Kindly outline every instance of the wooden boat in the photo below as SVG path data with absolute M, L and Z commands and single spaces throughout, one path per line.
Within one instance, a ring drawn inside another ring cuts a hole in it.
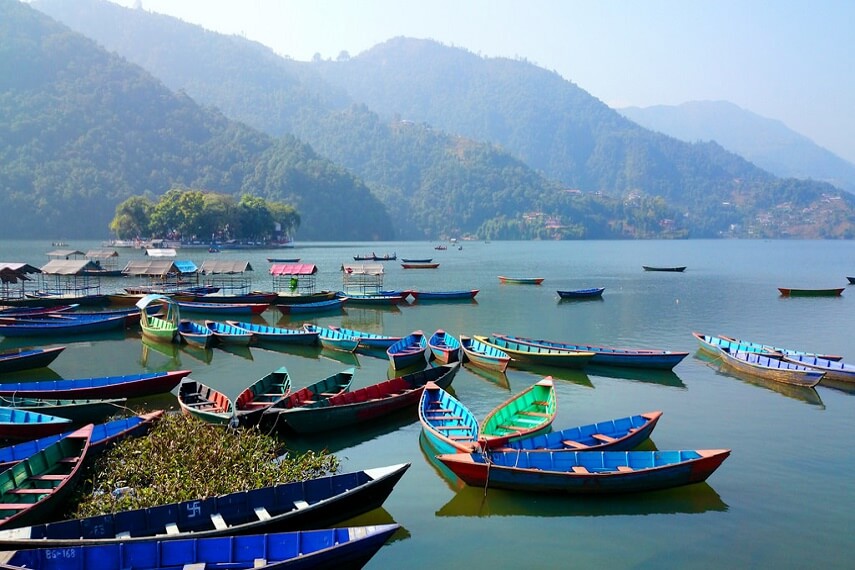
M 265 343 L 281 343 L 303 345 L 314 345 L 318 343 L 318 339 L 319 333 L 315 331 L 309 331 L 304 328 L 294 329 L 263 325 L 248 322 L 227 320 L 226 323 L 234 327 L 250 332 L 254 341 Z
M 438 245 L 434 247 L 434 249 L 439 251 L 443 251 L 447 250 L 447 246 L 443 245 Z
M 400 527 L 397 523 L 380 525 L 235 536 L 220 536 L 204 538 L 190 538 L 176 543 L 154 539 L 128 545 L 120 544 L 103 544 L 54 548 L 39 548 L 9 552 L 3 556 L 2 567 L 45 569 L 98 568 L 102 570 L 121 570 L 144 567 L 153 570 L 169 570 L 199 568 L 228 568 L 234 570 L 260 568 L 362 568 Z
M 337 297 L 339 298 L 346 299 L 348 304 L 359 305 L 384 305 L 388 306 L 400 304 L 403 300 L 403 296 L 399 295 L 379 294 L 374 295 L 370 294 L 365 294 L 338 292 Z
M 443 363 L 455 362 L 459 360 L 460 356 L 460 342 L 454 337 L 440 328 L 428 339 L 428 346 L 431 354 L 438 362 Z
M 327 398 L 310 404 L 306 402 L 300 407 L 283 409 L 279 416 L 291 430 L 301 433 L 326 431 L 382 418 L 396 411 L 409 408 L 414 410 L 426 383 L 432 381 L 442 388 L 447 388 L 451 383 L 459 367 L 459 363 L 453 363 L 416 372 Z
M 313 324 L 307 323 L 303 327 L 310 332 L 314 332 L 318 334 L 318 339 L 322 347 L 333 350 L 337 350 L 345 352 L 354 352 L 359 344 L 359 339 L 348 335 L 340 329 L 334 329 L 322 327 Z
M 618 451 L 631 450 L 647 440 L 660 419 L 662 412 L 656 411 L 647 413 L 589 424 L 516 439 L 507 442 L 501 449 L 505 451 L 517 450 L 540 451 L 558 451 L 562 450 L 581 451 Z
M 486 448 L 501 447 L 512 439 L 531 436 L 549 429 L 557 413 L 557 404 L 553 381 L 550 376 L 539 381 L 523 391 L 507 400 L 492 410 L 483 420 L 480 427 L 480 436 Z
M 435 291 L 412 291 L 411 294 L 416 301 L 440 301 L 463 300 L 469 300 L 474 299 L 479 292 L 478 288 L 469 290 Z
M 270 305 L 261 303 L 209 303 L 182 301 L 176 301 L 181 311 L 187 313 L 200 313 L 212 315 L 258 315 L 264 312 Z
M 594 352 L 586 351 L 578 351 L 526 344 L 496 337 L 475 335 L 475 339 L 484 344 L 491 345 L 507 353 L 511 358 L 512 363 L 516 361 L 532 364 L 568 368 L 582 368 L 588 364 L 594 356 Z
M 543 282 L 545 278 L 539 277 L 513 277 L 503 276 L 499 275 L 498 278 L 501 284 L 520 284 L 539 285 Z
M 234 408 L 240 425 L 254 425 L 258 423 L 263 413 L 272 406 L 284 398 L 290 393 L 291 385 L 291 379 L 286 367 L 283 366 L 267 374 L 242 391 L 235 399 Z
M 701 349 L 711 355 L 718 357 L 720 348 L 742 352 L 754 352 L 763 354 L 780 355 L 795 355 L 802 354 L 832 360 L 841 360 L 842 356 L 818 354 L 742 340 L 723 335 L 719 336 L 707 335 L 701 333 L 693 332 L 692 334 L 698 342 Z
M 0 546 L 4 550 L 27 548 L 64 548 L 70 546 L 115 543 L 131 544 L 151 539 L 170 540 L 248 534 L 329 526 L 380 507 L 410 465 L 406 463 L 255 489 L 217 496 L 134 510 L 0 531 Z
M 0 336 L 11 337 L 40 337 L 81 335 L 121 329 L 125 329 L 125 315 L 97 318 L 37 320 L 33 319 L 17 319 L 13 322 L 0 322 Z
M 785 354 L 781 356 L 786 361 L 823 371 L 825 374 L 822 381 L 828 380 L 849 383 L 855 383 L 855 365 L 851 365 L 844 362 L 831 360 L 812 355 L 798 354 Z
M 600 298 L 605 290 L 604 286 L 599 288 L 590 288 L 574 290 L 558 290 L 557 293 L 561 299 L 581 299 Z
M 89 446 L 93 426 L 89 425 L 68 435 L 0 473 L 0 527 L 8 528 L 23 525 L 41 519 L 57 508 L 73 490 L 76 483 L 84 471 L 83 466 Z
M 510 356 L 500 348 L 482 342 L 464 335 L 460 335 L 459 341 L 463 352 L 463 360 L 481 368 L 504 372 L 511 360 Z
M 739 371 L 766 379 L 799 386 L 813 387 L 820 382 L 825 373 L 819 370 L 784 360 L 770 355 L 720 348 L 719 354 L 725 364 Z
M 267 257 L 267 261 L 271 263 L 299 263 L 301 258 L 275 258 Z
M 328 300 L 308 303 L 292 304 L 277 304 L 276 306 L 282 314 L 288 315 L 293 314 L 318 313 L 322 312 L 341 311 L 348 298 L 335 298 Z
M 431 258 L 402 258 L 401 261 L 405 263 L 430 263 L 434 260 Z
M 36 412 L 59 418 L 65 418 L 76 424 L 94 423 L 101 422 L 124 409 L 127 398 L 103 399 L 43 399 L 12 396 L 10 397 L 0 397 L 0 406 L 18 410 Z
M 0 351 L 0 374 L 32 369 L 46 367 L 55 360 L 60 353 L 65 350 L 65 346 L 59 346 L 47 348 L 22 348 Z
M 187 417 L 194 417 L 208 423 L 223 425 L 236 425 L 234 405 L 225 394 L 194 380 L 186 379 L 179 385 L 178 401 L 182 411 Z
M 205 349 L 210 348 L 213 344 L 215 339 L 213 331 L 206 326 L 194 321 L 183 319 L 179 322 L 177 330 L 180 338 L 185 342 L 190 345 Z
M 686 270 L 686 266 L 646 266 L 642 265 L 644 271 L 661 272 L 682 272 Z
M 386 352 L 393 369 L 402 369 L 426 362 L 427 344 L 426 340 L 422 331 L 418 330 L 404 337 L 399 341 L 389 347 Z
M 393 336 L 374 333 L 335 326 L 330 326 L 330 330 L 337 330 L 345 334 L 358 340 L 358 345 L 356 350 L 375 351 L 384 351 L 403 338 L 400 336 Z
M 275 426 L 278 421 L 280 412 L 287 409 L 316 405 L 316 403 L 348 391 L 351 385 L 356 368 L 351 368 L 322 379 L 298 390 L 289 392 L 286 396 L 273 403 L 263 414 L 262 423 L 266 425 L 271 424 Z
M 222 322 L 210 320 L 206 320 L 205 325 L 212 333 L 217 342 L 221 344 L 247 346 L 252 339 L 252 333 L 244 329 L 227 324 Z
M 375 254 L 372 253 L 368 254 L 358 254 L 353 256 L 353 260 L 358 261 L 369 261 L 374 260 L 374 255 Z
M 133 398 L 168 392 L 177 386 L 181 379 L 190 374 L 190 370 L 180 370 L 176 371 L 155 372 L 117 376 L 25 382 L 8 382 L 0 383 L 0 397 L 28 397 L 46 399 L 66 399 Z
M 209 294 L 182 292 L 174 294 L 173 297 L 176 301 L 187 302 L 214 303 L 239 304 L 258 304 L 269 305 L 274 303 L 278 297 L 278 294 L 274 292 L 253 291 L 248 293 L 231 295 L 227 294 Z
M 845 288 L 817 289 L 805 289 L 783 288 L 778 288 L 781 296 L 786 297 L 832 297 L 841 296 Z
M 590 359 L 590 364 L 597 365 L 668 370 L 672 369 L 687 356 L 689 352 L 683 352 L 653 349 L 629 349 L 590 345 L 573 344 L 494 333 L 494 338 L 530 345 L 584 352 L 593 352 L 594 356 Z
M 0 407 L 0 439 L 32 439 L 60 433 L 69 429 L 72 425 L 71 420 L 33 411 L 4 407 Z
M 157 294 L 148 294 L 141 298 L 135 305 L 140 309 L 140 323 L 143 337 L 156 342 L 172 343 L 178 334 L 178 327 L 180 320 L 179 306 L 169 297 Z M 149 314 L 147 307 L 155 302 L 164 306 L 163 314 L 153 315 Z
M 428 443 L 433 449 L 433 453 L 469 453 L 479 449 L 479 426 L 477 420 L 469 409 L 453 396 L 432 382 L 428 382 L 421 395 L 418 410 L 422 432 Z
M 440 264 L 438 262 L 424 263 L 414 263 L 410 262 L 410 263 L 405 262 L 401 264 L 403 269 L 434 269 L 438 268 Z
M 160 410 L 151 412 L 127 418 L 122 418 L 99 424 L 93 425 L 87 457 L 96 456 L 116 443 L 127 438 L 145 435 L 162 416 L 164 412 Z M 72 433 L 72 430 L 61 434 L 48 436 L 15 444 L 10 446 L 0 448 L 0 472 L 46 448 Z
M 439 455 L 438 459 L 468 485 L 534 492 L 555 492 L 577 494 L 602 494 L 653 491 L 705 481 L 731 453 L 729 449 L 713 450 L 540 452 L 536 451 L 505 451 L 501 452 Z

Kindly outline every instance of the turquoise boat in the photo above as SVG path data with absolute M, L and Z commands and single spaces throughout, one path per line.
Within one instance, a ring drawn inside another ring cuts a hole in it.
M 425 387 L 420 400 L 418 410 L 422 433 L 436 454 L 455 453 L 469 453 L 479 449 L 479 426 L 477 420 L 469 409 L 453 396 L 433 382 L 428 382 Z
M 460 357 L 460 352 L 461 348 L 460 343 L 457 339 L 442 329 L 438 329 L 428 340 L 428 345 L 432 357 L 442 364 L 459 361 Z
M 358 339 L 358 343 L 357 350 L 374 351 L 384 351 L 403 338 L 400 336 L 393 336 L 373 333 L 336 326 L 330 326 L 330 330 L 337 330 L 348 336 Z
M 578 369 L 586 366 L 596 354 L 589 351 L 578 351 L 561 348 L 527 344 L 493 336 L 486 336 L 474 335 L 475 339 L 484 344 L 490 345 L 507 353 L 511 358 L 512 363 L 516 361 L 530 364 Z
M 334 350 L 353 353 L 359 345 L 359 339 L 351 336 L 347 334 L 340 329 L 335 329 L 322 327 L 312 324 L 306 323 L 304 326 L 305 330 L 309 332 L 318 333 L 318 338 L 322 347 Z
M 426 364 L 427 344 L 423 331 L 418 330 L 404 337 L 399 341 L 389 347 L 386 352 L 393 369 L 403 369 L 420 364 Z
M 227 320 L 226 323 L 234 327 L 245 330 L 251 333 L 254 341 L 265 343 L 280 343 L 300 345 L 317 345 L 319 333 L 305 330 L 305 328 L 294 329 L 263 325 L 248 322 L 240 321 Z

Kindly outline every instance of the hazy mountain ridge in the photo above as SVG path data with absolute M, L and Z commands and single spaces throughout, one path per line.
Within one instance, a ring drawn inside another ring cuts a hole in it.
M 277 140 L 201 107 L 187 96 L 171 92 L 149 74 L 35 10 L 14 0 L 0 0 L 0 191 L 7 200 L 0 212 L 0 230 L 4 235 L 22 237 L 60 236 L 65 238 L 104 236 L 117 204 L 131 195 L 162 194 L 174 185 L 236 194 L 253 193 L 268 199 L 290 202 L 298 208 L 305 227 L 299 234 L 308 239 L 372 239 L 393 237 L 386 212 L 364 185 L 342 169 L 317 156 L 311 148 L 289 136 Z M 358 215 L 357 222 L 343 228 L 329 213 Z
M 764 169 L 780 177 L 809 178 L 826 182 L 855 193 L 855 165 L 820 146 L 807 137 L 789 128 L 782 122 L 764 117 L 726 101 L 692 101 L 677 105 L 660 105 L 648 107 L 630 107 L 618 109 L 621 114 L 645 127 L 688 142 L 702 140 L 714 140 L 730 151 L 740 155 Z

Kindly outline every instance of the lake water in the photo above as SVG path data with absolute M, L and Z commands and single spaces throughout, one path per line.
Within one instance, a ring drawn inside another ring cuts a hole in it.
M 602 498 L 533 495 L 466 487 L 439 469 L 421 449 L 416 411 L 342 433 L 287 441 L 291 448 L 326 447 L 340 456 L 346 470 L 409 462 L 411 467 L 382 508 L 349 523 L 397 522 L 404 528 L 370 561 L 369 568 L 599 567 L 620 568 L 758 568 L 851 567 L 852 533 L 855 528 L 855 443 L 855 394 L 835 388 L 799 389 L 728 375 L 698 355 L 691 331 L 729 335 L 776 345 L 842 355 L 855 362 L 854 289 L 837 298 L 782 298 L 776 287 L 841 288 L 855 272 L 855 243 L 838 241 L 637 241 L 503 242 L 462 242 L 463 249 L 434 250 L 435 243 L 300 244 L 291 251 L 228 251 L 214 255 L 202 250 L 180 250 L 178 259 L 246 259 L 252 262 L 255 288 L 270 289 L 267 256 L 298 257 L 319 267 L 318 288 L 341 289 L 341 265 L 362 252 L 395 253 L 400 257 L 431 257 L 441 265 L 437 270 L 403 270 L 398 262 L 386 262 L 385 289 L 480 289 L 475 303 L 418 303 L 393 309 L 347 308 L 344 313 L 308 319 L 314 323 L 402 335 L 419 328 L 429 334 L 441 327 L 455 336 L 499 332 L 579 343 L 670 349 L 691 352 L 673 371 L 656 373 L 510 369 L 505 379 L 464 367 L 453 382 L 453 391 L 478 417 L 547 374 L 556 378 L 559 411 L 555 429 L 656 410 L 665 412 L 646 449 L 730 448 L 733 453 L 706 483 L 662 492 Z M 193 369 L 192 377 L 232 396 L 274 368 L 287 365 L 296 388 L 356 364 L 355 388 L 387 378 L 388 361 L 359 355 L 354 361 L 315 350 L 269 350 L 253 347 L 240 352 L 152 349 L 141 344 L 138 332 L 72 342 L 50 369 L 65 378 L 181 368 Z M 44 265 L 50 242 L 0 242 L 0 260 Z M 606 287 L 602 300 L 560 301 L 555 290 Z M 500 285 L 497 275 L 545 277 L 542 286 Z M 295 328 L 305 322 L 268 311 L 260 318 L 270 324 Z M 641 265 L 688 266 L 684 274 L 643 272 Z M 142 255 L 134 250 L 119 250 L 122 263 Z M 176 406 L 174 396 L 158 398 L 151 405 Z M 83 251 L 101 246 L 93 242 L 68 244 Z M 18 339 L 2 339 L 0 349 L 22 345 Z M 105 291 L 120 284 L 103 280 Z

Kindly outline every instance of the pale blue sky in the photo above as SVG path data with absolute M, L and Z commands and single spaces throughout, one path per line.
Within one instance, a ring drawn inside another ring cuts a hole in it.
M 145 10 L 168 14 L 217 32 L 242 35 L 296 60 L 310 60 L 314 54 L 333 59 L 343 50 L 354 56 L 393 37 L 429 38 L 489 57 L 519 57 L 560 74 L 612 107 L 675 104 L 693 100 L 726 100 L 761 115 L 778 120 L 855 164 L 855 0 L 842 0 L 390 0 L 140 0 Z M 131 7 L 139 0 L 113 0 Z

